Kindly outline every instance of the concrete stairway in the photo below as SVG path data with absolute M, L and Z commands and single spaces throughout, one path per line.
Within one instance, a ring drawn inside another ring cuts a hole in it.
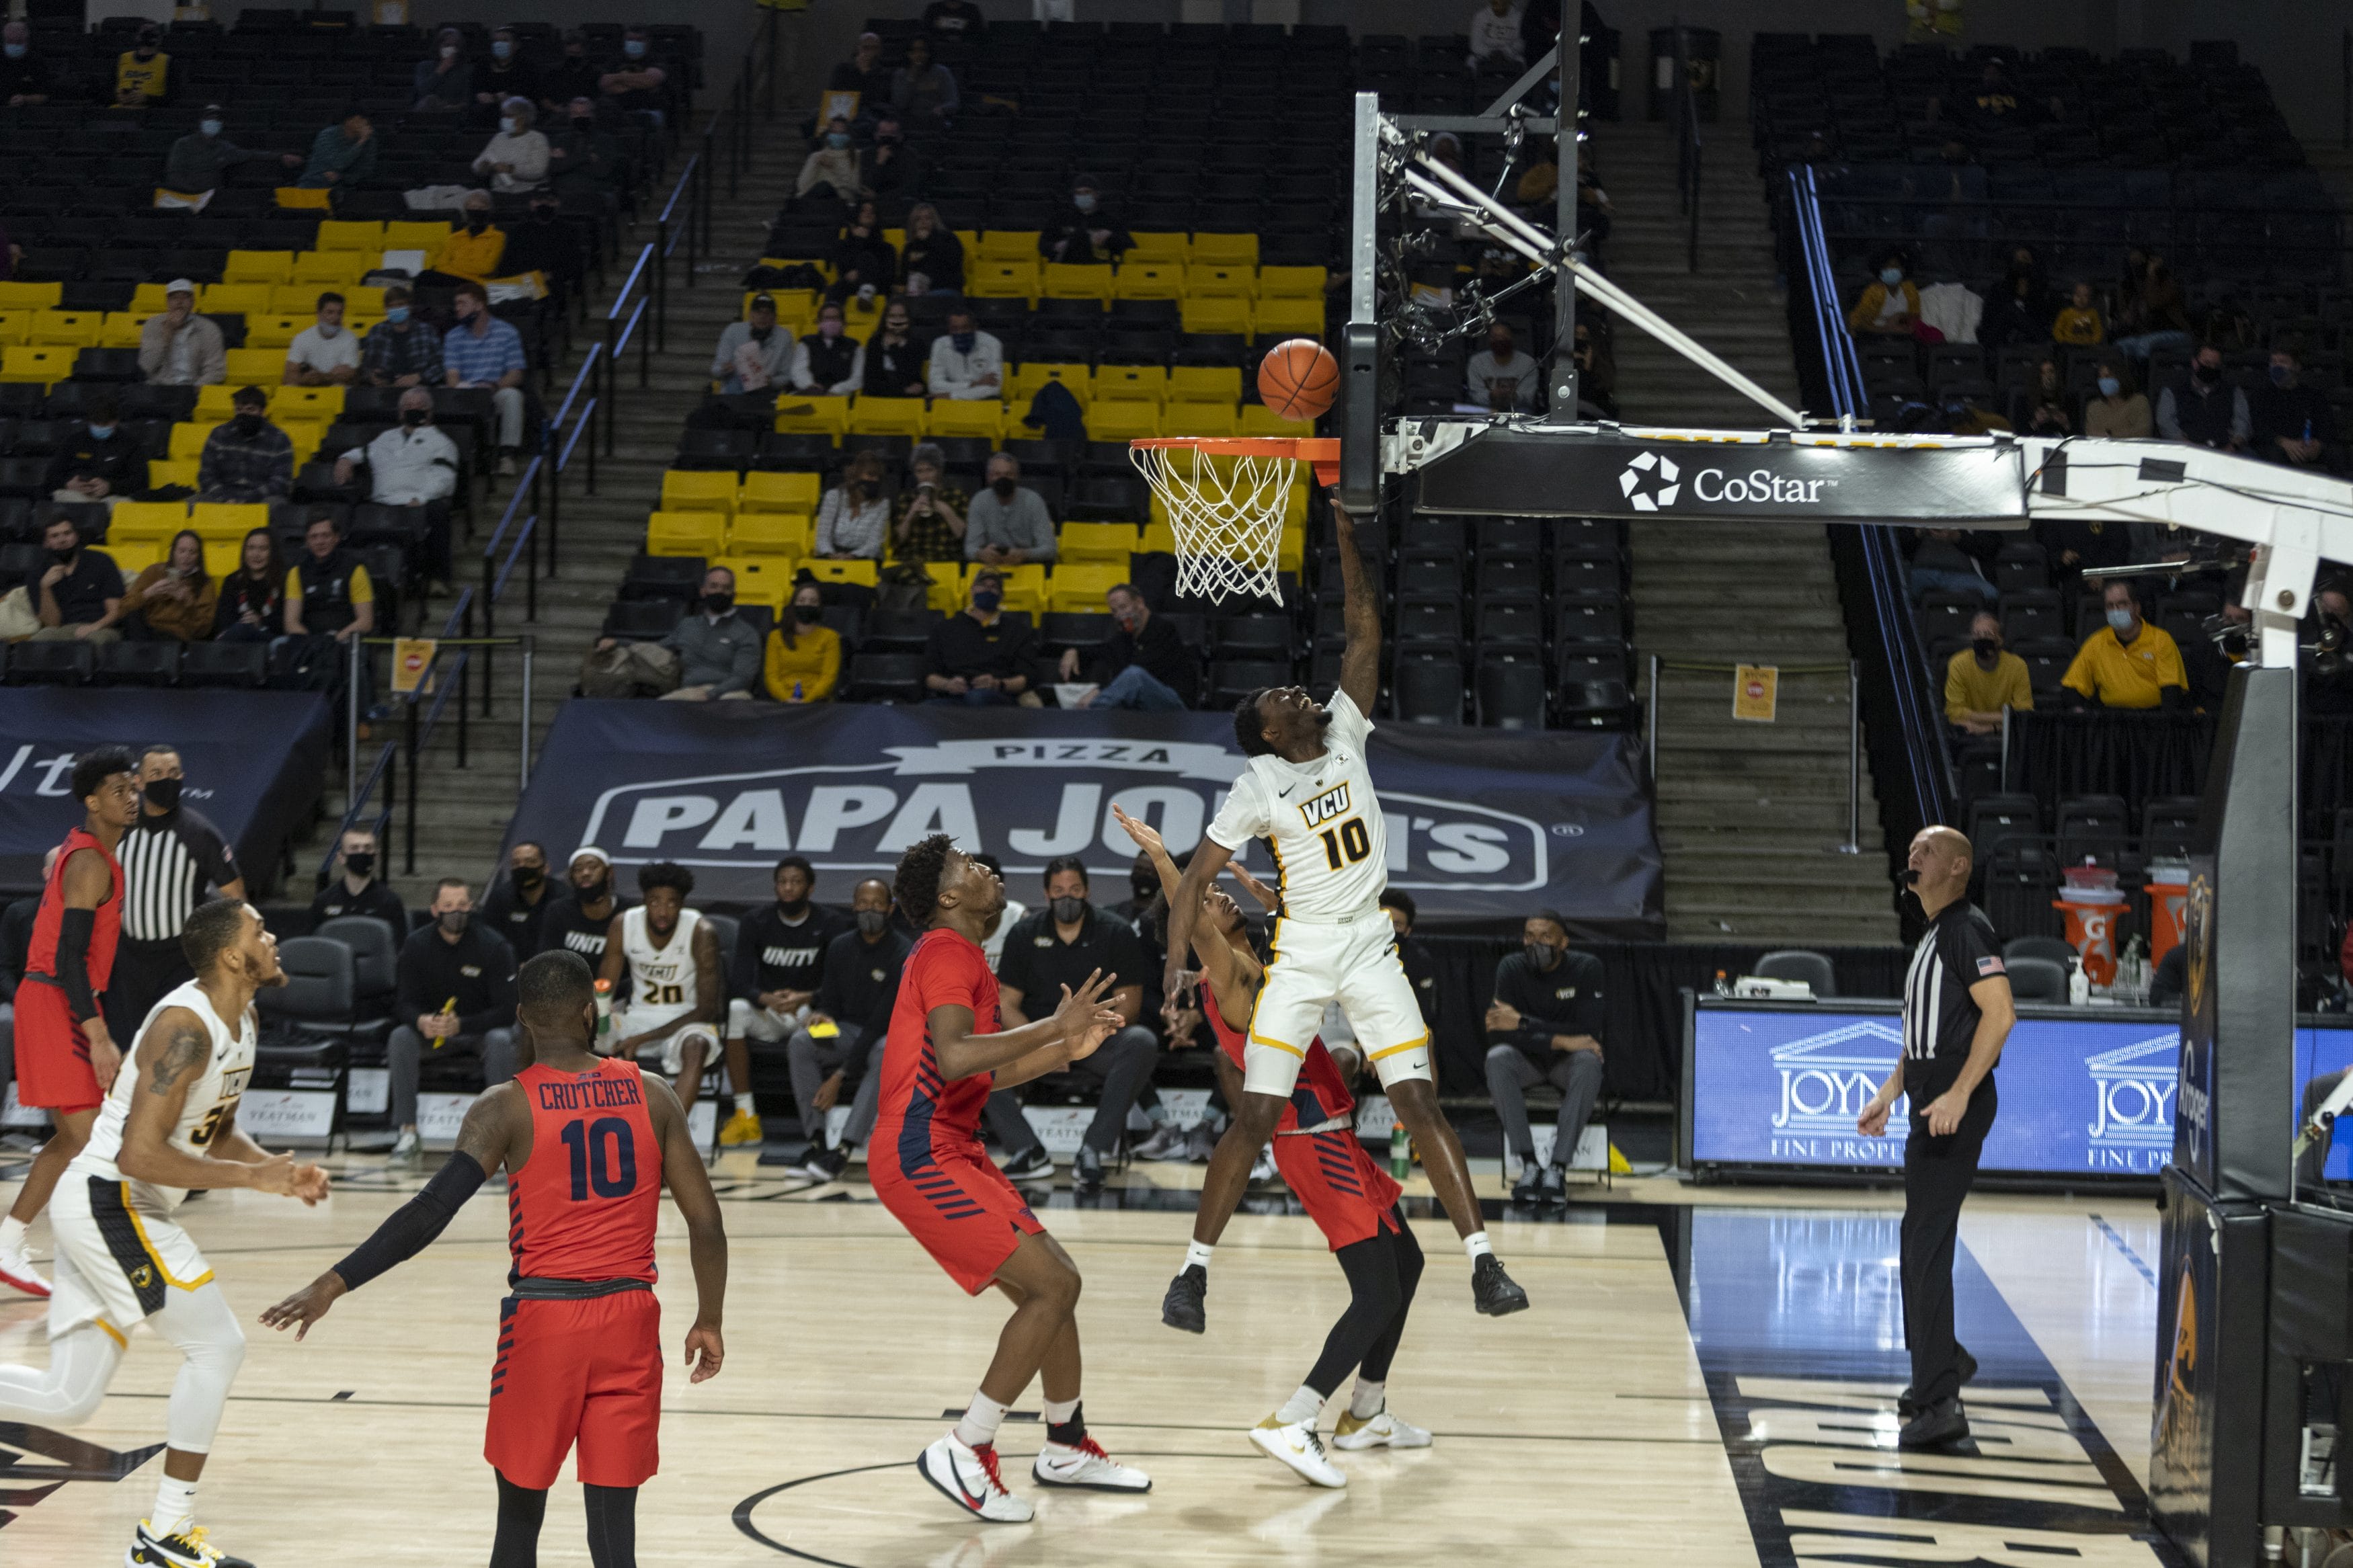
M 1859 855 L 1836 852 L 1849 834 L 1848 647 L 1827 542 L 1820 526 L 1746 526 L 1683 520 L 1633 525 L 1632 627 L 1644 700 L 1652 656 L 1665 666 L 1658 686 L 1659 835 L 1665 859 L 1667 933 L 1672 940 L 1831 943 L 1894 942 L 1896 932 L 1867 765 L 1861 782 Z M 1726 144 L 1705 175 L 1699 272 L 1688 270 L 1687 224 L 1676 208 L 1674 138 L 1669 126 L 1635 122 L 1596 127 L 1596 168 L 1615 211 L 1604 254 L 1612 279 L 1788 403 L 1799 399 L 1764 195 L 1735 130 L 1714 127 Z M 1615 337 L 1621 417 L 1629 423 L 1757 429 L 1772 416 L 1632 326 L 1621 323 Z M 1730 670 L 1673 668 L 1746 662 L 1782 668 L 1777 721 L 1769 725 L 1733 720 Z

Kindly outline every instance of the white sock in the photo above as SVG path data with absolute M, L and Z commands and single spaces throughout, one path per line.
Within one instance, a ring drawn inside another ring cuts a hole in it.
M 198 1483 L 193 1480 L 180 1481 L 165 1476 L 159 1483 L 156 1499 L 147 1522 L 153 1535 L 163 1537 L 182 1534 L 193 1525 L 195 1502 Z
M 748 1116 L 756 1115 L 754 1094 L 748 1093 L 738 1093 L 733 1096 L 733 1106 L 735 1113 Z
M 1366 1420 L 1380 1413 L 1385 1405 L 1385 1382 L 1369 1380 L 1359 1374 L 1354 1388 L 1349 1408 L 1350 1415 L 1357 1420 Z
M 1493 1251 L 1486 1231 L 1481 1230 L 1461 1238 L 1467 1256 L 1473 1261 L 1483 1256 L 1492 1256 Z
M 965 1415 L 957 1422 L 954 1429 L 955 1436 L 968 1447 L 976 1448 L 991 1445 L 1008 1407 L 976 1391 Z
M 0 1218 L 0 1252 L 22 1251 L 26 1248 L 28 1231 L 27 1224 L 12 1216 Z
M 1081 1401 L 1076 1398 L 1066 1402 L 1043 1401 L 1042 1413 L 1044 1423 L 1050 1427 L 1067 1425 L 1078 1410 Z
M 1210 1261 L 1214 1245 L 1194 1240 L 1187 1243 L 1185 1261 L 1186 1267 L 1201 1266 L 1205 1270 Z
M 1277 1419 L 1284 1425 L 1314 1420 L 1319 1416 L 1325 1403 L 1325 1397 L 1310 1386 L 1303 1384 L 1277 1412 Z

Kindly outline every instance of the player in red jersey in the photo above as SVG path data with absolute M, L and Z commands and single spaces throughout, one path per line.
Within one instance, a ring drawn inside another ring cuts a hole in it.
M 1081 1349 L 1074 1311 L 1082 1282 L 1075 1264 L 985 1151 L 979 1124 L 989 1093 L 1054 1071 L 1088 1055 L 1125 1021 L 1101 1003 L 1118 977 L 1095 972 L 1074 994 L 1066 988 L 1051 1016 L 1007 1031 L 980 939 L 1007 901 L 997 874 L 941 834 L 910 847 L 897 867 L 893 897 L 921 935 L 905 963 L 884 1046 L 880 1118 L 868 1150 L 870 1177 L 878 1197 L 968 1295 L 994 1286 L 1015 1304 L 991 1363 L 965 1416 L 917 1458 L 918 1472 L 958 1506 L 987 1521 L 1019 1522 L 1032 1518 L 1032 1505 L 1005 1489 L 993 1440 L 1007 1410 L 1035 1376 L 1041 1378 L 1048 1436 L 1032 1473 L 1044 1485 L 1134 1493 L 1149 1489 L 1149 1478 L 1110 1458 L 1087 1433 L 1081 1409 Z
M 517 979 L 523 1068 L 514 1079 L 486 1090 L 467 1113 L 454 1154 L 422 1191 L 339 1265 L 262 1315 L 264 1324 L 304 1335 L 339 1297 L 411 1257 L 432 1240 L 492 1171 L 509 1172 L 511 1294 L 502 1303 L 484 1453 L 498 1473 L 500 1509 L 491 1568 L 526 1568 L 534 1562 L 547 1490 L 576 1442 L 595 1568 L 634 1568 L 636 1489 L 655 1472 L 662 1370 L 653 1252 L 660 1185 L 667 1182 L 688 1228 L 699 1312 L 685 1339 L 685 1360 L 697 1384 L 720 1371 L 727 1250 L 719 1210 L 681 1102 L 666 1080 L 628 1060 L 594 1055 L 595 978 L 579 954 L 556 949 L 525 962 Z
M 1352 1369 L 1358 1374 L 1350 1403 L 1337 1422 L 1334 1444 L 1346 1450 L 1430 1447 L 1431 1434 L 1396 1418 L 1386 1407 L 1385 1384 L 1423 1268 L 1422 1254 L 1398 1206 L 1400 1187 L 1366 1152 L 1353 1126 L 1354 1103 L 1342 1069 L 1318 1038 L 1311 1044 L 1272 1141 L 1276 1166 L 1291 1190 L 1325 1237 L 1351 1288 L 1351 1300 L 1298 1392 L 1249 1433 L 1255 1445 L 1314 1484 L 1342 1488 L 1347 1479 L 1326 1454 L 1316 1426 L 1322 1410 Z M 1202 962 L 1200 1005 L 1221 1049 L 1217 1067 L 1229 1099 L 1239 1095 L 1245 1051 L 1244 1033 L 1226 1020 L 1249 1019 L 1263 974 L 1237 903 L 1219 889 L 1205 894 L 1193 950 Z M 1190 1332 L 1205 1332 L 1206 1269 L 1213 1248 L 1197 1237 L 1164 1302 L 1164 1322 Z M 1114 805 L 1115 819 L 1152 858 L 1166 898 L 1176 898 L 1183 879 L 1157 832 Z
M 85 806 L 84 823 L 69 831 L 38 906 L 23 977 L 15 994 L 15 1056 L 19 1103 L 51 1110 L 55 1130 L 35 1159 L 5 1219 L 0 1221 L 0 1284 L 45 1299 L 51 1292 L 26 1257 L 26 1228 L 46 1207 L 65 1166 L 84 1148 L 123 1055 L 110 1035 L 101 1010 L 120 931 L 123 878 L 114 850 L 141 811 L 135 763 L 125 747 L 96 748 L 77 760 L 71 774 L 74 795 Z

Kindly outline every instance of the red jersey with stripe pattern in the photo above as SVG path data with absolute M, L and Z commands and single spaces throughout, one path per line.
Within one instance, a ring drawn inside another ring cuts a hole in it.
M 63 880 L 68 860 L 79 850 L 90 848 L 104 858 L 111 880 L 110 893 L 97 908 L 85 963 L 90 988 L 94 996 L 107 990 L 120 934 L 124 881 L 120 863 L 100 840 L 79 825 L 69 831 L 43 891 L 27 948 L 25 973 L 57 980 L 57 955 L 64 910 Z
M 882 1064 L 876 1144 L 938 1148 L 944 1143 L 978 1143 L 981 1116 L 993 1085 L 993 1074 L 976 1073 L 953 1081 L 942 1078 L 929 1028 L 931 1011 L 944 1005 L 969 1007 L 974 1016 L 973 1034 L 1003 1033 L 998 984 L 981 948 L 955 931 L 936 927 L 919 938 L 905 962 L 888 1031 Z
M 1286 1108 L 1275 1129 L 1276 1135 L 1310 1131 L 1351 1116 L 1355 1103 L 1335 1062 L 1318 1037 L 1310 1044 Z M 1227 1023 L 1219 1009 L 1212 987 L 1205 980 L 1198 988 L 1206 1017 L 1222 1051 L 1239 1067 L 1245 1066 L 1245 1036 Z
M 516 1075 L 533 1120 L 531 1155 L 509 1180 L 511 1277 L 581 1280 L 655 1279 L 654 1243 L 662 1180 L 661 1155 L 647 1101 L 643 1072 L 628 1058 L 610 1058 L 584 1072 L 565 1072 L 537 1063 Z

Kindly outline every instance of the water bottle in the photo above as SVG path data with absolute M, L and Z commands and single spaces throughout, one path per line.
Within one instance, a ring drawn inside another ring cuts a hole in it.
M 595 1007 L 596 1016 L 595 1048 L 601 1054 L 606 1048 L 612 1027 L 611 981 L 600 977 L 594 981 Z
M 2080 959 L 2071 967 L 2068 983 L 2068 996 L 2071 1006 L 2087 1006 L 2090 997 L 2090 981 Z
M 1409 1134 L 1400 1122 L 1393 1123 L 1389 1140 L 1389 1170 L 1393 1178 L 1401 1182 L 1410 1175 L 1412 1163 Z
M 1731 994 L 1725 970 L 1718 968 L 1715 973 L 1714 992 L 1718 998 L 1728 998 Z

